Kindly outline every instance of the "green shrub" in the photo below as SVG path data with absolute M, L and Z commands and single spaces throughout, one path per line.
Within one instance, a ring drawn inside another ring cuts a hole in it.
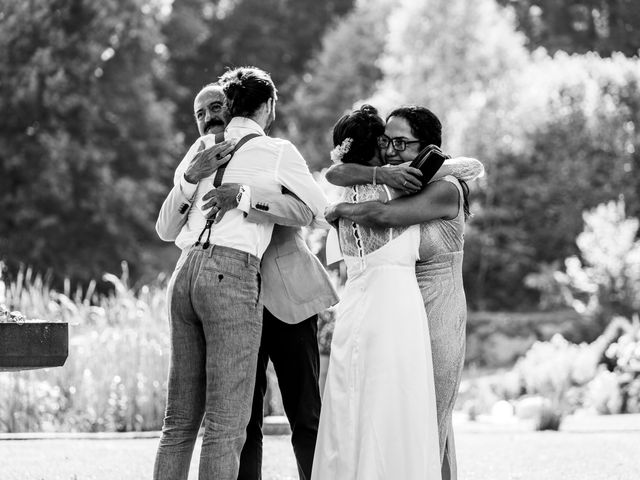
M 607 348 L 605 355 L 609 362 L 616 379 L 621 401 L 620 409 L 625 412 L 630 413 L 640 413 L 640 323 L 636 316 L 632 327 Z
M 575 311 L 566 309 L 550 312 L 530 312 L 526 313 L 506 312 L 469 312 L 467 324 L 467 344 L 465 361 L 467 366 L 492 369 L 512 367 L 517 359 L 523 356 L 536 341 L 549 340 L 554 334 L 558 333 L 575 341 L 581 341 L 580 336 L 575 333 L 575 325 L 579 323 L 581 318 Z

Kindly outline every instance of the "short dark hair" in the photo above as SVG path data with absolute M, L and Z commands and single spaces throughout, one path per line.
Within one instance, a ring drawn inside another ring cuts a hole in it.
M 266 102 L 271 98 L 276 98 L 276 88 L 269 74 L 265 71 L 256 67 L 247 66 L 233 69 L 226 72 L 218 79 L 222 87 L 227 100 L 228 111 L 232 117 L 240 116 L 245 117 L 249 117 L 253 116 L 262 104 Z
M 376 153 L 378 137 L 384 134 L 384 122 L 373 106 L 364 104 L 361 108 L 343 116 L 335 124 L 333 130 L 333 141 L 334 147 L 340 145 L 346 138 L 352 138 L 352 143 L 350 149 L 342 158 L 342 163 L 353 163 L 368 164 Z
M 393 110 L 387 117 L 386 121 L 393 117 L 399 117 L 405 119 L 408 123 L 414 136 L 421 142 L 420 149 L 432 144 L 440 147 L 442 142 L 442 125 L 439 119 L 432 111 L 425 107 L 413 105 L 399 107 Z

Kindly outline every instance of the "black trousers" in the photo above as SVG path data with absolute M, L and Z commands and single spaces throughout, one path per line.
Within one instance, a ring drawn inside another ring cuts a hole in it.
M 238 480 L 261 480 L 262 446 L 263 404 L 267 386 L 267 377 L 266 372 L 269 358 L 273 363 L 282 397 L 284 409 L 292 430 L 292 443 L 301 480 L 310 480 L 319 420 L 321 401 L 319 386 L 319 352 L 317 338 L 317 314 L 295 325 L 287 324 L 276 318 L 265 307 L 264 312 L 262 336 L 259 352 L 256 379 L 251 418 L 247 427 L 247 437 L 241 456 Z

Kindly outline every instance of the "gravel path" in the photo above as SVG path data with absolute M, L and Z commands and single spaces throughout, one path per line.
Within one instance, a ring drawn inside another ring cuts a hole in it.
M 640 432 L 608 432 L 590 433 L 568 432 L 463 432 L 457 435 L 459 463 L 459 480 L 640 480 Z M 0 440 L 0 480 L 133 480 L 150 479 L 158 439 L 120 440 Z M 298 480 L 288 436 L 266 436 L 263 472 L 263 480 Z M 192 464 L 191 479 L 197 479 L 197 456 L 200 444 L 199 440 Z

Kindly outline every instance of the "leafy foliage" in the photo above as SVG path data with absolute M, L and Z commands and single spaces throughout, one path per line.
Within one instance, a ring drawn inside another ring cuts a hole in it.
M 464 136 L 466 149 L 485 161 L 488 173 L 486 181 L 478 195 L 480 205 L 472 222 L 466 268 L 469 291 L 473 303 L 490 309 L 500 305 L 511 308 L 533 304 L 537 296 L 523 287 L 516 292 L 509 285 L 522 285 L 525 274 L 538 271 L 540 264 L 561 260 L 577 252 L 574 240 L 582 229 L 581 212 L 623 195 L 633 215 L 637 215 L 639 186 L 638 179 L 640 137 L 635 126 L 640 120 L 639 88 L 640 84 L 640 62 L 617 54 L 607 60 L 596 55 L 574 56 L 559 54 L 552 58 L 540 53 L 506 89 L 511 94 L 503 95 L 498 93 L 481 109 L 469 114 L 475 116 Z
M 470 416 L 474 417 L 480 413 L 499 410 L 508 415 L 515 415 L 522 419 L 533 419 L 536 429 L 550 428 L 557 430 L 563 417 L 578 411 L 603 414 L 637 413 L 640 403 L 640 324 L 637 317 L 631 322 L 623 317 L 617 317 L 612 319 L 603 333 L 590 343 L 576 344 L 568 341 L 560 334 L 556 334 L 548 341 L 538 341 L 518 360 L 512 369 L 492 375 L 463 380 L 461 387 L 461 403 Z
M 279 98 L 285 108 L 292 100 L 292 93 L 304 70 L 305 65 L 318 48 L 323 32 L 337 17 L 346 13 L 353 6 L 353 0 L 329 0 L 320 2 L 312 0 L 213 0 L 186 0 L 173 3 L 173 12 L 163 31 L 166 35 L 170 58 L 170 65 L 177 88 L 164 92 L 177 104 L 176 123 L 180 131 L 196 133 L 193 120 L 193 96 L 203 85 L 216 81 L 227 68 L 244 65 L 255 65 L 269 72 L 280 92 Z
M 605 56 L 617 51 L 630 56 L 637 55 L 640 48 L 640 11 L 635 0 L 498 0 L 499 4 L 512 6 L 517 14 L 518 26 L 528 37 L 530 47 L 535 48 L 541 45 L 554 53 L 559 50 L 571 53 L 585 53 L 591 50 Z
M 158 100 L 153 87 L 154 75 L 158 75 L 156 47 L 161 41 L 157 12 L 143 0 L 91 2 L 34 0 L 30 2 L 3 1 L 1 10 L 0 51 L 0 148 L 3 158 L 0 168 L 0 251 L 11 267 L 21 262 L 86 281 L 116 267 L 122 259 L 134 260 L 153 237 L 153 223 L 174 144 L 170 105 Z
M 623 316 L 629 318 L 640 311 L 640 240 L 638 240 L 639 222 L 637 218 L 626 218 L 624 200 L 601 205 L 594 209 L 584 213 L 584 229 L 578 236 L 576 242 L 581 256 L 571 256 L 564 261 L 564 270 L 560 271 L 553 268 L 546 268 L 540 273 L 531 275 L 526 279 L 530 285 L 541 290 L 547 303 L 568 305 L 593 322 L 592 328 L 597 335 L 613 316 Z
M 470 111 L 475 111 L 486 103 L 488 94 L 501 88 L 506 78 L 526 64 L 529 55 L 524 47 L 524 37 L 515 31 L 513 18 L 510 12 L 497 6 L 493 0 L 484 0 L 469 2 L 462 0 L 431 0 L 427 2 L 415 2 L 408 0 L 400 3 L 391 16 L 388 39 L 380 63 L 384 76 L 371 102 L 387 112 L 401 104 L 414 104 L 425 105 L 443 121 L 443 141 L 448 152 L 457 153 L 461 151 L 459 137 L 463 131 Z
M 322 42 L 322 49 L 310 63 L 308 69 L 295 89 L 294 100 L 287 110 L 287 132 L 300 148 L 310 165 L 317 169 L 331 165 L 328 153 L 332 149 L 331 130 L 334 124 L 343 113 L 350 110 L 354 104 L 372 95 L 378 81 L 382 79 L 382 72 L 377 62 L 385 47 L 388 31 L 386 19 L 398 2 L 381 0 L 372 0 L 368 2 L 359 2 L 355 8 L 327 31 Z

